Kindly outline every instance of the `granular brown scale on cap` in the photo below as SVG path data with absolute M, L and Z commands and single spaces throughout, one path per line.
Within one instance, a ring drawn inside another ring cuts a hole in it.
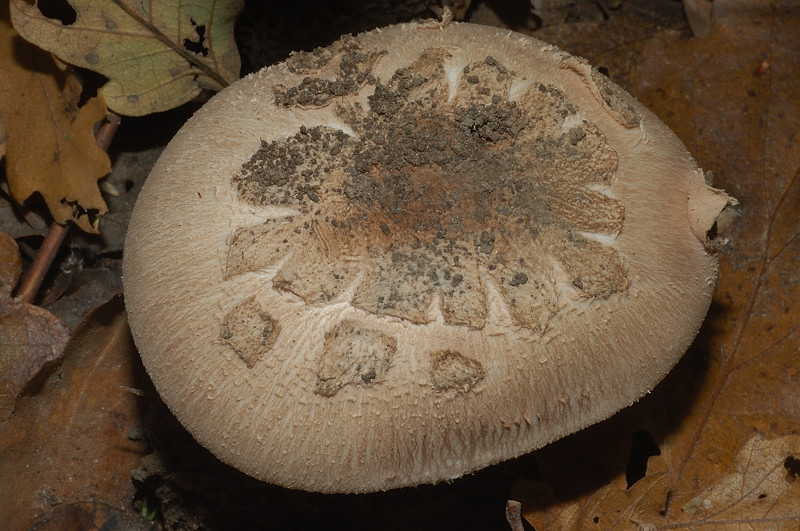
M 543 271 L 549 271 L 551 257 L 571 276 L 573 284 L 585 297 L 604 298 L 627 288 L 626 272 L 616 251 L 577 234 L 580 230 L 615 235 L 622 226 L 625 207 L 602 191 L 612 183 L 617 157 L 594 125 L 576 117 L 576 110 L 558 89 L 540 83 L 529 87 L 513 101 L 508 98 L 514 74 L 491 56 L 464 67 L 451 102 L 444 65 L 451 57 L 445 49 L 431 48 L 410 66 L 398 70 L 385 84 L 376 80 L 367 110 L 340 104 L 336 111 L 355 133 L 354 137 L 326 127 L 305 128 L 287 139 L 265 143 L 234 179 L 242 200 L 262 204 L 294 206 L 307 216 L 303 227 L 292 234 L 307 243 L 307 251 L 287 263 L 273 281 L 278 288 L 293 292 L 309 303 L 333 300 L 357 281 L 352 304 L 367 311 L 424 323 L 438 319 L 431 306 L 436 303 L 446 324 L 483 328 L 488 314 L 485 285 L 488 280 L 497 286 L 517 324 L 540 333 L 559 308 L 558 292 Z M 258 241 L 270 247 L 284 229 L 278 223 Z M 325 245 L 332 238 L 335 247 L 348 250 L 347 256 L 330 256 Z M 348 269 L 341 263 L 358 255 L 361 269 Z M 267 261 L 252 264 L 254 270 L 274 265 Z M 331 275 L 319 265 L 327 262 Z M 304 85 L 320 84 L 306 78 Z M 297 92 L 281 87 L 277 92 Z M 234 262 L 228 267 L 241 270 Z
M 125 296 L 131 330 L 145 366 L 164 401 L 197 440 L 224 461 L 257 478 L 291 488 L 325 492 L 367 492 L 448 480 L 540 447 L 605 418 L 642 397 L 672 368 L 696 335 L 714 292 L 716 261 L 706 248 L 706 234 L 720 210 L 734 200 L 705 184 L 703 173 L 674 134 L 648 110 L 584 62 L 535 39 L 493 28 L 464 24 L 421 23 L 389 27 L 341 40 L 329 47 L 294 54 L 285 62 L 242 79 L 213 98 L 181 129 L 157 162 L 134 208 L 124 252 Z

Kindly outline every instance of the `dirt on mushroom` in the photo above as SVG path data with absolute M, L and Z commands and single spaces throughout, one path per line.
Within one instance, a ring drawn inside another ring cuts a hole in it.
M 443 298 L 445 322 L 482 328 L 487 307 L 480 299 L 469 305 L 470 317 L 458 315 L 455 288 L 464 297 L 486 298 L 478 273 L 464 265 L 477 259 L 505 290 L 526 285 L 517 279 L 538 279 L 527 287 L 548 292 L 535 267 L 537 259 L 524 251 L 535 241 L 573 275 L 572 285 L 589 297 L 607 297 L 627 287 L 624 269 L 613 250 L 598 251 L 596 264 L 584 258 L 581 270 L 570 271 L 581 248 L 600 247 L 574 233 L 580 229 L 615 234 L 622 225 L 625 210 L 617 200 L 585 185 L 610 185 L 617 158 L 593 124 L 576 118 L 576 110 L 557 88 L 539 83 L 512 102 L 508 93 L 515 75 L 491 56 L 463 67 L 456 100 L 447 105 L 450 89 L 443 65 L 453 57 L 444 49 L 428 49 L 411 65 L 397 70 L 386 83 L 371 78 L 354 66 L 375 56 L 355 53 L 351 42 L 337 58 L 342 58 L 335 80 L 358 79 L 375 86 L 365 114 L 360 107 L 338 104 L 336 111 L 354 135 L 326 127 L 302 128 L 293 137 L 263 144 L 234 179 L 242 200 L 260 205 L 291 205 L 307 216 L 305 225 L 294 232 L 318 232 L 321 224 L 350 251 L 366 257 L 365 246 L 385 245 L 392 264 L 373 263 L 382 272 L 373 277 L 375 284 L 395 286 L 414 285 L 413 295 L 395 287 L 357 294 L 355 304 L 369 311 L 427 323 L 427 309 L 436 295 Z M 275 101 L 286 107 L 324 107 L 342 93 L 341 83 L 348 87 L 360 86 L 354 82 L 327 82 L 306 76 L 298 87 L 277 87 Z M 527 312 L 547 313 L 537 321 L 546 321 L 554 312 L 557 297 L 550 288 L 545 309 L 526 304 L 512 310 L 519 325 L 536 329 Z M 310 303 L 320 299 L 319 291 L 310 293 L 301 289 L 293 291 Z M 322 299 L 329 300 L 348 285 L 339 281 Z M 513 301 L 539 297 L 520 288 Z M 520 242 L 507 224 L 515 225 L 528 241 Z M 278 275 L 281 288 L 291 291 L 293 283 Z M 555 118 L 545 119 L 527 109 L 533 109 Z M 308 283 L 325 283 L 324 279 L 307 279 Z M 456 285 L 446 282 L 454 277 L 461 279 Z

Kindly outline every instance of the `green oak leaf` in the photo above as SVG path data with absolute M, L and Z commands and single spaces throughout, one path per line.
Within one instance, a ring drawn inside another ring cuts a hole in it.
M 233 36 L 233 25 L 244 4 L 244 0 L 167 0 L 159 1 L 105 0 L 68 0 L 74 12 L 74 21 L 50 18 L 43 14 L 38 3 L 24 0 L 11 0 L 11 19 L 15 28 L 23 38 L 54 54 L 64 62 L 95 71 L 107 77 L 108 81 L 100 90 L 109 108 L 118 114 L 139 116 L 174 108 L 194 98 L 202 89 L 219 90 L 239 78 L 240 58 Z

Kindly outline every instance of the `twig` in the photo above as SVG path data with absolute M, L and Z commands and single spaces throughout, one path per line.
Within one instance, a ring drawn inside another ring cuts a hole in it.
M 55 221 L 51 223 L 50 228 L 31 265 L 23 277 L 19 284 L 16 296 L 26 303 L 33 303 L 40 286 L 68 232 L 68 227 L 60 224 Z
M 61 246 L 69 231 L 69 226 L 60 224 L 54 221 L 50 226 L 49 230 L 32 263 L 20 282 L 15 295 L 26 303 L 33 303 L 41 285 Z M 98 129 L 96 135 L 97 143 L 103 150 L 107 151 L 121 121 L 119 116 L 112 113 L 107 116 L 106 120 Z
M 98 144 L 104 151 L 108 151 L 111 142 L 121 122 L 121 119 L 119 115 L 113 113 L 109 113 L 106 118 L 103 124 L 99 127 L 95 136 Z

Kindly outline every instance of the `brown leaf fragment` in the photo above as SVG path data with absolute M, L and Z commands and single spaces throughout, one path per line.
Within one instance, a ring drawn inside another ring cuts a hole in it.
M 800 39 L 798 10 L 788 4 L 763 0 L 715 0 L 708 36 L 689 39 L 687 30 L 666 29 L 635 39 L 634 30 L 611 32 L 610 26 L 568 34 L 595 64 L 607 64 L 610 74 L 675 131 L 703 168 L 714 172 L 716 186 L 743 200 L 739 206 L 727 209 L 716 225 L 715 252 L 719 261 L 719 276 L 712 309 L 695 343 L 680 363 L 651 394 L 611 419 L 537 451 L 541 482 L 557 494 L 537 505 L 528 501 L 542 489 L 512 494 L 523 503 L 524 515 L 539 528 L 610 528 L 617 515 L 631 515 L 621 529 L 797 529 L 800 524 L 800 494 L 795 486 L 799 460 L 795 443 L 800 419 L 800 305 L 800 152 L 797 148 L 797 125 L 800 121 Z M 641 430 L 651 433 L 660 453 L 648 460 L 644 477 L 626 490 L 621 478 L 626 473 L 626 433 Z M 647 481 L 655 481 L 639 498 L 620 497 Z M 599 46 L 609 33 L 620 38 Z M 625 13 L 631 4 L 625 2 L 617 14 Z M 585 464 L 579 469 L 570 466 L 575 461 Z
M 11 291 L 16 284 L 21 273 L 22 267 L 16 242 L 9 236 L 4 233 L 0 233 L 0 300 L 4 300 L 10 298 Z
M 131 481 L 131 471 L 140 465 L 141 458 L 147 451 L 141 435 L 138 388 L 142 387 L 143 379 L 128 328 L 121 297 L 117 297 L 85 318 L 70 338 L 60 365 L 52 370 L 37 392 L 24 394 L 18 399 L 16 409 L 6 422 L 0 424 L 0 506 L 4 529 L 30 529 L 38 522 L 60 521 L 59 508 L 91 500 L 90 514 L 102 506 L 124 512 L 129 511 L 135 488 Z M 64 525 L 61 529 L 85 527 Z
M 520 480 L 512 493 L 522 500 L 524 518 L 538 530 L 589 529 L 658 529 L 660 525 L 668 524 L 672 527 L 704 526 L 710 529 L 721 529 L 738 525 L 753 529 L 767 528 L 784 529 L 796 529 L 800 499 L 800 435 L 791 435 L 769 440 L 758 434 L 751 438 L 737 454 L 732 473 L 718 478 L 715 483 L 697 494 L 681 507 L 679 512 L 668 519 L 662 513 L 669 496 L 664 485 L 669 476 L 664 472 L 651 474 L 627 488 L 623 482 L 615 481 L 596 490 L 581 501 L 560 501 L 546 483 Z M 655 499 L 662 500 L 660 504 L 652 505 Z
M 196 97 L 202 89 L 218 90 L 240 77 L 240 58 L 233 36 L 233 23 L 244 4 L 243 0 L 225 0 L 194 2 L 171 0 L 155 2 L 141 2 L 129 0 L 70 0 L 69 5 L 74 11 L 74 21 L 64 22 L 43 15 L 37 2 L 11 0 L 11 16 L 15 27 L 25 39 L 56 55 L 65 62 L 98 72 L 109 78 L 109 82 L 100 89 L 100 93 L 113 111 L 120 114 L 139 116 L 174 108 Z
M 84 231 L 97 233 L 97 220 L 107 209 L 96 183 L 111 170 L 108 155 L 96 144 L 93 127 L 106 116 L 106 108 L 101 98 L 92 98 L 82 106 L 77 106 L 83 88 L 73 75 L 58 68 L 50 55 L 25 42 L 18 36 L 9 23 L 6 3 L 0 5 L 0 112 L 5 118 L 7 131 L 6 171 L 11 193 L 20 204 L 37 192 L 41 194 L 54 218 L 59 223 L 72 221 Z
M 734 466 L 734 472 L 723 477 L 682 506 L 683 519 L 694 525 L 710 526 L 731 523 L 748 524 L 754 528 L 758 526 L 791 529 L 796 529 L 798 508 L 800 504 L 800 482 L 797 477 L 800 460 L 800 436 L 792 435 L 769 440 L 757 434 L 747 442 L 738 454 Z
M 11 292 L 19 277 L 21 270 L 21 264 L 16 243 L 10 236 L 0 232 L 0 422 L 5 421 L 14 409 L 15 402 L 22 389 L 41 369 L 44 364 L 57 358 L 61 354 L 69 336 L 68 328 L 57 318 L 42 308 L 22 302 L 15 301 L 11 296 Z

